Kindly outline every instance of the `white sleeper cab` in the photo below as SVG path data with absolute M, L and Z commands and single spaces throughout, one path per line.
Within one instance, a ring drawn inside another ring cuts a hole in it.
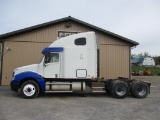
M 11 82 L 11 90 L 17 92 L 19 91 L 23 97 L 28 98 L 35 98 L 39 93 L 66 92 L 76 92 L 74 91 L 83 92 L 87 89 L 85 88 L 88 87 L 91 89 L 91 92 L 110 92 L 114 97 L 118 98 L 122 98 L 126 97 L 131 92 L 135 97 L 142 98 L 146 97 L 150 91 L 150 83 L 146 83 L 142 81 L 130 80 L 126 78 L 120 77 L 116 79 L 100 79 L 99 62 L 100 57 L 99 54 L 99 46 L 97 38 L 94 32 L 84 32 L 86 33 L 81 33 L 61 38 L 52 43 L 49 47 L 42 49 L 42 53 L 44 56 L 39 64 L 35 64 L 21 67 L 14 70 L 13 74 L 13 78 Z

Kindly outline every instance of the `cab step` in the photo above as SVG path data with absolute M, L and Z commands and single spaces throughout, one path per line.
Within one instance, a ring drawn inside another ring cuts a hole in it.
M 94 93 L 105 93 L 105 91 L 91 91 Z
M 44 85 L 72 85 L 72 83 L 47 83 Z
M 92 82 L 91 85 L 92 89 L 94 87 L 105 87 L 105 83 L 101 82 Z
M 45 93 L 65 93 L 72 92 L 74 91 L 45 91 Z
M 106 87 L 92 87 L 92 89 L 104 89 Z

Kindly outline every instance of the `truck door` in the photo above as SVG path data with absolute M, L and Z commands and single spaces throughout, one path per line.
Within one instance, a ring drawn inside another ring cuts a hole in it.
M 60 76 L 60 63 L 61 65 L 60 60 L 60 53 L 51 52 L 50 55 L 50 59 L 47 64 L 46 62 L 43 69 L 43 76 L 46 78 L 59 78 Z

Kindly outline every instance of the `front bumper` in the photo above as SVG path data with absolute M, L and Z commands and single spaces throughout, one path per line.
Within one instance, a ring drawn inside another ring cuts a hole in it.
M 12 92 L 13 91 L 18 92 L 19 87 L 20 89 L 19 83 L 17 83 L 11 82 L 10 84 Z

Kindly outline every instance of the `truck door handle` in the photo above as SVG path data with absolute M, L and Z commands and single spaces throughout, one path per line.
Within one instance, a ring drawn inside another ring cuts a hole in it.
M 83 59 L 83 55 L 81 53 L 80 58 L 81 59 Z
M 55 78 L 58 78 L 58 74 L 55 74 Z

